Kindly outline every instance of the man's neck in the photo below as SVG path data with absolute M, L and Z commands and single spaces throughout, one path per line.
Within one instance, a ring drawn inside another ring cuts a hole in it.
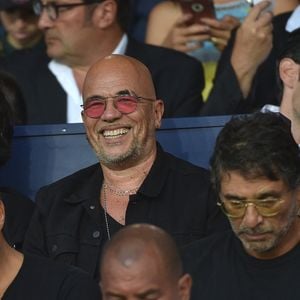
M 96 35 L 91 37 L 91 44 L 87 45 L 82 53 L 75 53 L 77 54 L 67 56 L 62 59 L 57 59 L 58 62 L 66 65 L 73 69 L 87 70 L 97 61 L 111 54 L 117 46 L 121 40 L 123 33 L 121 29 L 117 27 L 112 30 L 106 32 L 102 32 L 101 35 Z
M 102 167 L 104 177 L 104 181 L 108 184 L 112 186 L 117 187 L 122 190 L 129 190 L 132 188 L 139 187 L 142 183 L 148 174 L 153 164 L 156 157 L 156 151 L 157 153 L 156 146 L 151 152 L 149 156 L 144 160 L 138 162 L 136 161 L 125 167 L 116 169 L 117 168 L 112 168 L 108 166 L 101 165 Z
M 275 16 L 281 14 L 292 11 L 299 5 L 298 0 L 277 0 L 275 1 L 274 2 L 274 10 L 273 12 Z
M 83 56 L 79 57 L 79 56 L 70 57 L 65 61 L 59 62 L 68 66 L 72 69 L 76 83 L 81 93 L 82 91 L 83 83 L 86 76 L 87 72 L 92 65 L 97 61 L 113 53 L 116 48 L 120 42 L 122 37 L 123 33 L 122 31 L 118 31 L 108 38 L 104 38 L 104 40 L 99 47 L 90 47 L 90 49 L 87 49 Z
M 298 121 L 292 121 L 291 126 L 291 128 L 292 134 L 297 144 L 300 145 L 300 120 L 296 120 Z
M 6 244 L 6 242 L 1 242 L 0 253 L 0 271 L 1 269 L 0 276 L 0 300 L 7 289 L 13 281 L 17 275 L 23 263 L 24 257 L 21 253 L 15 250 Z
M 294 138 L 297 143 L 300 144 L 300 116 L 293 108 L 293 91 L 289 90 L 285 87 L 280 107 L 280 112 L 287 118 L 291 121 L 291 130 Z

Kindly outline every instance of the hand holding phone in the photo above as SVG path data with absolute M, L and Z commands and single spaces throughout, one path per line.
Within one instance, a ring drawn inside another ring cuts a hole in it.
M 187 25 L 198 23 L 202 24 L 201 19 L 202 18 L 215 18 L 215 11 L 214 7 L 213 0 L 179 0 L 179 3 L 183 12 L 184 13 L 189 14 L 193 16 L 189 21 Z
M 264 11 L 265 12 L 273 12 L 274 4 L 274 0 L 267 0 L 271 3 L 270 4 Z M 250 5 L 250 6 L 254 6 L 259 3 L 265 0 L 247 0 Z

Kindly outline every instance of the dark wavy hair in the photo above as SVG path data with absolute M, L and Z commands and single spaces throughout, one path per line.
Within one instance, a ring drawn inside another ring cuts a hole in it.
M 300 165 L 299 148 L 291 133 L 290 122 L 286 118 L 281 115 L 272 113 L 257 113 L 252 115 L 236 117 L 227 123 L 217 138 L 215 148 L 210 162 L 211 168 L 211 178 L 215 189 L 219 194 L 221 184 L 222 176 L 228 172 L 233 171 L 239 172 L 243 177 L 251 179 L 261 177 L 265 177 L 272 181 L 283 180 L 288 187 L 293 189 L 300 185 Z

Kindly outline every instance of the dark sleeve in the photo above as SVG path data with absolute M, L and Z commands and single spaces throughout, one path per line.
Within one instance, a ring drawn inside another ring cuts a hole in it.
M 76 270 L 69 275 L 64 282 L 64 283 L 59 294 L 58 300 L 101 300 L 100 287 L 98 283 L 92 279 L 86 274 L 78 270 Z
M 21 250 L 24 241 L 25 233 L 28 227 L 32 214 L 34 210 L 34 203 L 28 198 L 9 188 L 1 188 L 2 200 L 4 204 L 5 208 L 5 212 L 6 218 L 4 227 L 3 231 L 6 239 L 8 243 L 12 246 L 14 246 L 17 250 Z
M 234 32 L 227 46 L 222 53 L 221 57 L 219 61 L 214 81 L 214 84 L 206 103 L 201 110 L 201 115 L 223 115 L 239 113 L 244 100 L 243 95 L 240 88 L 239 83 L 234 70 L 231 64 L 231 57 L 235 38 L 235 34 Z
M 26 253 L 35 254 L 40 256 L 44 256 L 48 257 L 49 256 L 46 245 L 45 240 L 45 230 L 44 226 L 45 220 L 47 213 L 46 200 L 44 196 L 45 194 L 42 188 L 38 193 L 36 199 L 36 207 L 34 212 L 26 234 L 24 244 L 23 249 Z
M 199 116 L 201 108 L 203 106 L 202 91 L 204 87 L 204 77 L 202 64 L 196 60 L 186 55 L 180 53 L 180 55 L 174 57 L 173 65 L 163 69 L 160 73 L 154 76 L 156 89 L 158 97 L 164 101 L 165 105 L 165 111 L 164 116 L 165 118 L 174 117 L 186 117 Z
M 202 92 L 204 87 L 204 82 L 205 84 L 204 77 L 203 69 L 202 64 L 195 61 L 195 63 L 191 63 L 189 67 L 186 70 L 183 68 L 181 73 L 175 84 L 178 84 L 178 97 L 182 96 L 178 100 L 178 104 L 174 111 L 174 115 L 179 117 L 194 116 L 199 116 L 200 111 L 203 106 Z

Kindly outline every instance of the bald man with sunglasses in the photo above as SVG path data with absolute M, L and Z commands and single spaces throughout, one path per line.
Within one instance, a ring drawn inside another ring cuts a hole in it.
M 192 299 L 220 300 L 225 299 L 261 300 L 265 299 L 280 300 L 284 299 L 295 300 L 300 298 L 299 286 L 300 266 L 300 164 L 299 149 L 291 133 L 290 123 L 282 116 L 270 113 L 256 115 L 234 119 L 225 125 L 217 140 L 211 163 L 212 173 L 212 180 L 219 195 L 219 205 L 230 222 L 232 230 L 194 243 L 185 249 L 184 262 L 186 270 L 193 276 L 193 282 Z
M 174 237 L 178 245 L 182 246 L 218 230 L 223 230 L 228 226 L 226 220 L 218 210 L 215 197 L 210 188 L 209 175 L 207 171 L 166 153 L 156 141 L 155 132 L 160 126 L 164 108 L 163 100 L 157 99 L 149 70 L 141 63 L 133 58 L 120 55 L 113 55 L 104 58 L 93 65 L 87 74 L 83 89 L 83 107 L 82 116 L 89 142 L 98 158 L 100 164 L 94 165 L 41 189 L 37 196 L 37 207 L 25 240 L 25 250 L 81 267 L 97 278 L 100 255 L 105 242 L 111 238 L 113 234 L 126 225 L 140 222 L 153 224 L 163 228 Z

